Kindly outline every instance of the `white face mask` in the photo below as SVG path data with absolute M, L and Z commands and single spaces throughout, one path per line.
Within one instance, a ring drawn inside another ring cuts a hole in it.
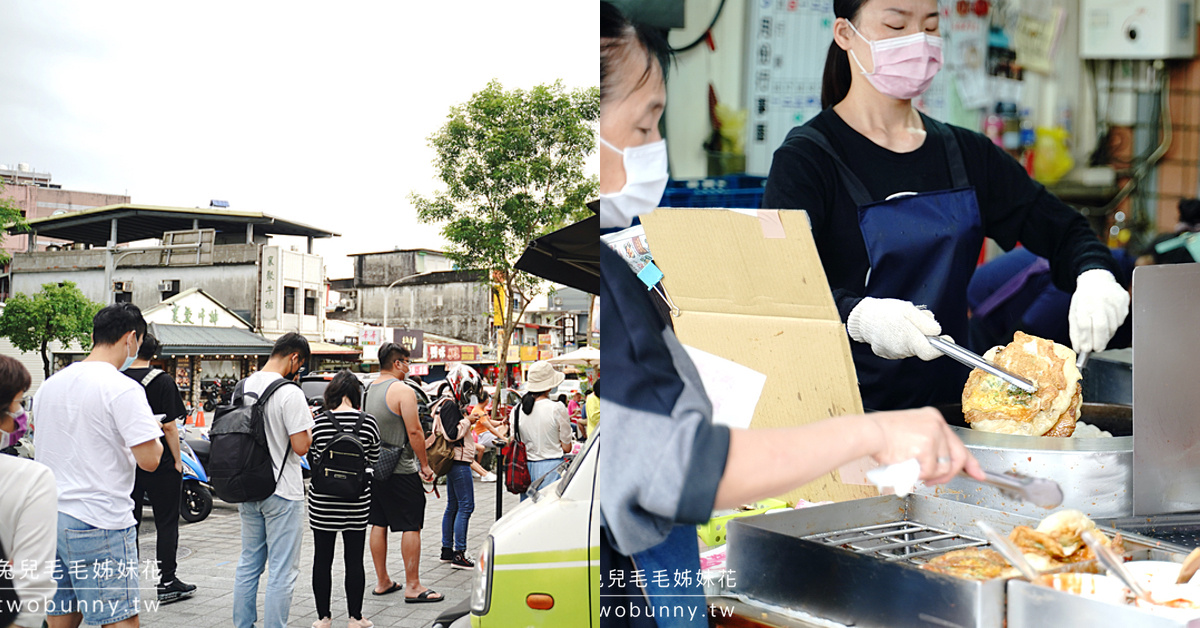
M 617 193 L 600 195 L 600 228 L 624 228 L 630 226 L 634 217 L 650 213 L 659 206 L 669 178 L 667 153 L 665 140 L 628 148 L 620 150 L 601 137 L 600 141 L 602 145 L 622 155 L 626 180 L 623 188 Z

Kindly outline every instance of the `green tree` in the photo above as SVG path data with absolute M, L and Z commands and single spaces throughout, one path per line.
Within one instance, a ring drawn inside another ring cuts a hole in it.
M 429 198 L 414 193 L 410 197 L 422 222 L 444 223 L 441 232 L 449 243 L 447 254 L 460 269 L 480 271 L 489 280 L 495 303 L 499 303 L 500 333 L 497 364 L 500 375 L 496 388 L 493 416 L 499 407 L 499 395 L 507 380 L 506 360 L 511 334 L 537 291 L 541 280 L 513 268 L 529 241 L 590 214 L 585 202 L 597 195 L 598 177 L 585 175 L 585 160 L 595 149 L 595 127 L 599 117 L 599 91 L 596 87 L 567 90 L 561 81 L 527 90 L 506 90 L 495 79 L 465 103 L 451 108 L 446 123 L 428 139 L 436 154 L 433 164 L 446 188 Z
M 65 281 L 57 284 L 53 283 L 43 284 L 41 291 L 32 295 L 21 293 L 14 294 L 8 299 L 0 316 L 0 337 L 8 337 L 16 348 L 22 351 L 40 350 L 44 368 L 44 374 L 47 379 L 51 375 L 48 348 L 50 342 L 57 341 L 67 344 L 76 342 L 85 349 L 90 348 L 93 317 L 103 305 L 88 299 L 73 282 Z
M 3 242 L 3 235 L 11 231 L 23 232 L 28 231 L 29 227 L 20 209 L 16 204 L 15 199 L 4 195 L 4 182 L 0 179 L 0 242 Z M 0 248 L 0 265 L 8 264 L 12 256 L 6 251 Z

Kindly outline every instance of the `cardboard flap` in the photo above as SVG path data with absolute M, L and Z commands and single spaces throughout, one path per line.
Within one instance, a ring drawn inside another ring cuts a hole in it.
M 664 285 L 680 310 L 840 321 L 811 233 L 805 212 L 791 210 L 769 211 L 763 218 L 723 209 L 662 209 L 641 217 L 656 265 L 665 273 Z
M 752 429 L 797 426 L 844 414 L 863 412 L 848 337 L 838 315 L 805 215 L 798 211 L 740 213 L 728 210 L 692 209 L 660 209 L 642 218 L 648 244 L 657 264 L 665 274 L 664 284 L 681 314 L 673 320 L 676 335 L 682 343 L 724 358 L 767 376 L 750 425 Z M 831 472 L 782 496 L 785 500 L 836 501 L 876 495 L 874 488 L 844 484 Z

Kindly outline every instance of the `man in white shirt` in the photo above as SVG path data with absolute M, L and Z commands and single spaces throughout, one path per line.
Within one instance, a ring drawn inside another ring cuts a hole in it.
M 162 453 L 162 431 L 147 402 L 142 386 L 120 373 L 134 361 L 147 327 L 139 309 L 128 302 L 103 307 L 93 318 L 93 349 L 87 358 L 60 371 L 44 382 L 34 397 L 36 460 L 50 468 L 55 478 L 58 496 L 57 542 L 55 575 L 57 589 L 47 616 L 49 628 L 74 628 L 84 621 L 89 624 L 127 628 L 139 626 L 139 570 L 132 493 L 136 466 L 151 472 L 157 467 Z
M 236 628 L 251 628 L 258 618 L 256 600 L 259 581 L 264 568 L 268 571 L 263 628 L 285 628 L 299 568 L 304 508 L 304 490 L 300 458 L 307 453 L 312 441 L 313 417 L 300 387 L 288 384 L 278 389 L 266 400 L 265 429 L 274 472 L 278 480 L 275 493 L 263 501 L 239 503 L 242 526 L 242 550 L 234 582 L 233 621 Z M 308 341 L 298 333 L 290 332 L 277 339 L 270 357 L 262 369 L 244 380 L 244 393 L 262 394 L 272 382 L 281 379 L 293 380 L 302 371 L 310 356 Z

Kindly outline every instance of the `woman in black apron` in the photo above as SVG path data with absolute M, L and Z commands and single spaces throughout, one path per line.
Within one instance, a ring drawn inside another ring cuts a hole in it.
M 1081 216 L 1028 177 L 1020 165 L 981 134 L 944 124 L 919 113 L 910 102 L 926 90 L 942 63 L 937 0 L 835 0 L 834 39 L 827 58 L 822 94 L 823 111 L 807 123 L 792 130 L 774 156 L 762 206 L 769 208 L 802 209 L 809 213 L 817 245 L 837 306 L 849 331 L 864 407 L 881 411 L 958 401 L 969 370 L 942 356 L 925 340 L 928 335 L 946 335 L 965 343 L 967 331 L 966 290 L 986 235 L 1008 250 L 1018 243 L 1049 260 L 1055 284 L 1073 295 L 1069 316 L 1072 342 L 1076 351 L 1102 350 L 1128 313 L 1129 295 L 1115 278 L 1118 265 Z

